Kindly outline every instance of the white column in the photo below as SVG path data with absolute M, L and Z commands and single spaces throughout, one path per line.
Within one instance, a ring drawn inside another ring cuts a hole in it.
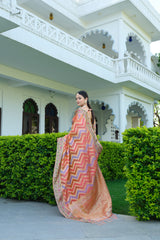
M 125 40 L 126 42 L 124 31 L 124 23 L 122 19 L 119 19 L 118 22 L 118 40 L 119 38 L 118 45 L 118 51 L 119 59 L 123 59 L 124 58 L 124 54 L 126 51 L 126 47 Z M 118 63 L 119 72 L 122 73 L 124 72 L 124 61 L 120 61 L 116 63 Z
M 41 104 L 39 115 L 39 133 L 41 134 L 45 133 L 45 105 L 46 104 L 42 103 Z
M 152 55 L 150 51 L 150 46 L 148 43 L 148 51 L 146 51 L 146 63 L 147 67 L 151 70 L 151 57 Z
M 1 134 L 5 136 L 10 135 L 21 135 L 22 133 L 22 114 L 23 110 L 22 105 L 21 96 L 18 91 L 17 89 L 10 87 L 6 87 L 3 91 L 2 110 Z
M 17 1 L 15 0 L 10 0 L 11 14 L 16 15 L 16 14 L 20 14 L 20 10 L 17 9 Z
M 119 57 L 120 59 L 124 57 L 124 54 L 126 50 L 126 43 L 125 45 L 126 37 L 124 31 L 124 23 L 122 19 L 119 19 L 118 22 L 118 40 L 119 38 L 118 47 L 118 51 Z
M 154 103 L 152 104 L 150 104 L 150 112 L 148 114 L 147 119 L 148 117 L 147 127 L 153 127 L 153 123 L 154 113 Z
M 120 134 L 120 142 L 124 141 L 123 140 L 123 138 L 122 134 L 124 131 L 126 127 L 126 119 L 125 104 L 125 96 L 123 92 L 120 94 L 119 105 L 119 118 Z
M 11 3 L 12 10 L 13 9 L 15 9 L 17 4 L 16 0 L 12 0 Z

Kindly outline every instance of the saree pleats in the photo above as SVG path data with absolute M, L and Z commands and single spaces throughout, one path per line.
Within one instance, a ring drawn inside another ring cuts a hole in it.
M 86 222 L 97 222 L 105 220 L 112 216 L 112 203 L 110 195 L 104 179 L 97 163 L 99 154 L 102 150 L 102 147 L 97 138 L 92 128 L 92 126 L 86 112 L 80 108 L 77 111 L 73 119 L 72 128 L 68 135 L 62 138 L 58 138 L 56 160 L 54 169 L 53 180 L 53 185 L 55 198 L 60 212 L 67 218 L 70 218 Z

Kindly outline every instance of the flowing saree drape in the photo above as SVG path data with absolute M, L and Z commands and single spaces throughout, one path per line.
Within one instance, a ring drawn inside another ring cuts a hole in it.
M 55 198 L 60 212 L 67 218 L 69 218 L 86 222 L 97 222 L 109 219 L 112 215 L 112 203 L 110 195 L 104 179 L 97 163 L 99 154 L 102 150 L 102 146 L 98 141 L 87 113 L 80 107 L 76 112 L 73 118 L 71 131 L 64 137 L 58 139 L 57 148 L 56 160 L 54 169 L 53 180 L 53 185 Z

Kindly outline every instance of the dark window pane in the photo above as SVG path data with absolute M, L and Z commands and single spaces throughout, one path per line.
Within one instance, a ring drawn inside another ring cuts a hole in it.
M 38 108 L 37 104 L 32 100 L 34 99 L 28 99 L 24 102 L 23 107 L 23 121 L 22 134 L 34 134 L 39 132 L 39 121 Z
M 96 124 L 96 135 L 98 135 L 98 121 L 96 117 L 95 116 Z
M 58 123 L 57 110 L 55 106 L 51 103 L 50 103 L 46 105 L 45 112 L 45 133 L 59 132 L 58 131 Z
M 45 114 L 46 116 L 50 116 L 54 117 L 57 116 L 57 110 L 55 106 L 51 103 L 47 105 L 45 109 Z
M 36 103 L 31 99 L 27 99 L 29 100 L 26 100 L 23 106 L 24 112 L 29 113 L 36 114 L 38 112 L 38 108 Z
M 47 116 L 45 119 L 45 133 L 49 133 L 50 130 L 49 119 Z
M 35 114 L 35 116 L 32 116 L 31 129 L 31 133 L 34 134 L 38 133 L 38 118 Z
M 58 132 L 56 121 L 55 117 L 54 119 L 53 117 L 51 120 L 51 132 Z
M 30 133 L 30 115 L 25 113 L 24 112 L 23 119 L 23 134 L 27 134 Z

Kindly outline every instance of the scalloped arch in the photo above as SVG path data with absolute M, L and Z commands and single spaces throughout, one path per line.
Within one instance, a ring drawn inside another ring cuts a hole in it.
M 112 36 L 112 35 L 109 34 L 109 32 L 103 29 L 93 29 L 91 30 L 90 30 L 80 36 L 80 40 L 82 41 L 88 37 L 86 36 L 91 36 L 91 34 L 96 34 L 94 35 L 99 34 L 103 34 L 103 36 L 106 36 L 112 44 L 112 47 L 114 46 L 114 42 L 115 42 Z M 112 50 L 113 51 L 118 54 L 116 49 L 112 48 Z
M 104 119 L 104 120 L 101 127 L 102 127 L 103 131 L 102 129 L 101 135 L 104 135 L 107 131 L 107 129 L 106 124 L 107 126 L 109 119 L 110 121 L 111 117 L 114 123 L 115 117 L 115 115 L 112 108 L 108 105 L 110 104 L 108 104 L 103 101 L 95 100 L 91 100 L 91 105 L 94 111 L 95 112 L 99 113 L 99 111 L 103 111 L 102 112 L 100 112 L 104 114 L 100 116 Z M 104 108 L 106 109 L 102 110 L 102 106 L 106 107 Z M 115 127 L 117 130 L 117 126 L 114 124 L 113 124 Z
M 87 35 L 90 36 L 92 34 L 96 34 L 96 33 L 100 34 L 101 33 L 106 36 L 108 36 L 113 43 L 114 43 L 114 41 L 112 37 L 108 32 L 109 31 L 107 31 L 103 29 L 99 30 L 101 29 L 95 29 L 93 30 L 94 29 L 90 30 L 80 36 L 80 40 L 82 40 L 82 39 L 87 37 Z
M 131 113 L 130 112 L 130 108 L 135 106 L 139 108 L 143 114 L 144 117 L 146 122 L 148 121 L 147 114 L 145 107 L 139 102 L 135 101 L 133 101 L 133 102 L 129 104 L 127 111 L 127 114 Z
M 35 113 L 38 113 L 38 106 L 36 102 L 37 101 L 35 101 L 31 98 L 26 99 L 23 103 L 23 110 L 25 113 L 25 104 L 30 103 L 28 104 L 32 105 L 35 111 Z
M 56 116 L 57 116 L 58 112 L 56 106 L 52 103 L 51 102 L 49 103 L 45 106 L 45 113 L 46 115 L 49 111 L 50 112 L 54 111 Z
M 135 37 L 135 38 L 139 43 L 142 49 L 143 55 L 144 53 L 144 59 L 146 57 L 146 53 L 144 45 L 141 39 L 137 34 L 133 32 L 129 32 L 126 37 L 126 42 L 127 44 L 127 40 L 131 35 L 131 37 Z

